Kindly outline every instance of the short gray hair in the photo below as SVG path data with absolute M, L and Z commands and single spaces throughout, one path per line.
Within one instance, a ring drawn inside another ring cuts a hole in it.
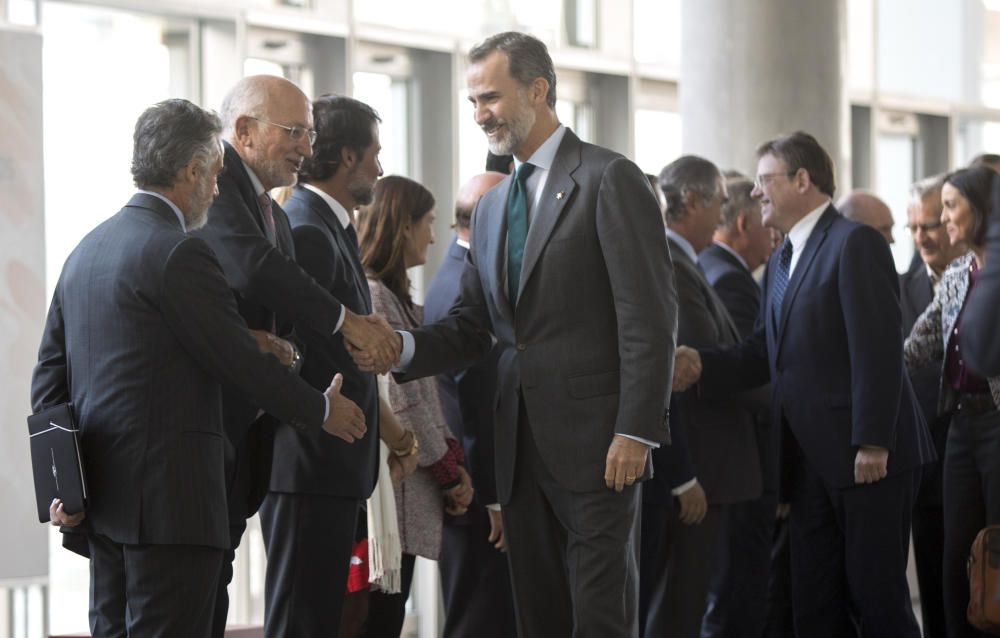
M 693 155 L 687 155 L 679 158 L 666 166 L 659 174 L 659 185 L 665 199 L 664 218 L 666 223 L 678 221 L 686 216 L 687 212 L 684 201 L 688 193 L 697 193 L 705 202 L 718 195 L 718 180 L 721 174 L 718 168 L 709 160 Z
M 547 105 L 554 110 L 556 103 L 556 76 L 553 63 L 545 44 L 537 38 L 523 33 L 510 31 L 493 35 L 471 49 L 468 55 L 469 62 L 475 63 L 483 60 L 495 51 L 502 51 L 507 57 L 510 76 L 524 87 L 530 86 L 535 79 L 540 77 L 546 80 L 549 86 L 546 98 Z
M 225 96 L 221 106 L 220 116 L 227 135 L 233 131 L 237 119 L 242 116 L 248 116 L 256 118 L 266 117 L 264 106 L 270 97 L 267 85 L 260 80 L 259 76 L 250 76 L 240 79 Z
M 169 188 L 173 186 L 178 172 L 193 160 L 205 165 L 221 153 L 218 137 L 222 130 L 221 123 L 217 115 L 183 99 L 169 99 L 154 105 L 142 113 L 136 122 L 133 139 L 134 143 L 131 171 L 135 185 L 139 188 L 160 187 Z
M 923 200 L 928 196 L 941 191 L 945 181 L 946 174 L 942 173 L 936 175 L 930 176 L 913 183 L 910 190 L 911 197 Z
M 757 201 L 752 198 L 751 194 L 754 188 L 753 182 L 741 176 L 736 178 L 727 179 L 728 200 L 722 205 L 722 216 L 721 227 L 732 228 L 735 224 L 740 214 L 759 205 Z

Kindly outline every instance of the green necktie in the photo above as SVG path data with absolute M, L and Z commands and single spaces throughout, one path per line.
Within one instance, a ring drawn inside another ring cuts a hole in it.
M 528 193 L 525 185 L 535 166 L 528 163 L 522 163 L 515 172 L 507 203 L 507 273 L 508 295 L 512 306 L 516 306 L 519 283 L 528 228 Z

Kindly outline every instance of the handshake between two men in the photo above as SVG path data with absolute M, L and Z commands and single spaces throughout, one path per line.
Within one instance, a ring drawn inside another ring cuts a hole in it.
M 874 483 L 887 477 L 888 450 L 882 447 L 861 445 L 858 449 L 854 466 L 855 484 Z M 675 363 L 672 390 L 676 392 L 684 392 L 700 381 L 702 373 L 702 364 L 701 357 L 697 350 L 686 346 L 678 346 L 675 352 Z

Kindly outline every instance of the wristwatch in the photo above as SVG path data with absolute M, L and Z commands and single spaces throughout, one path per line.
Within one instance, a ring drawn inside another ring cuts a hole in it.
M 402 449 L 393 448 L 392 451 L 394 455 L 401 458 L 410 456 L 416 454 L 419 448 L 419 444 L 417 438 L 411 430 L 412 443 L 410 447 Z

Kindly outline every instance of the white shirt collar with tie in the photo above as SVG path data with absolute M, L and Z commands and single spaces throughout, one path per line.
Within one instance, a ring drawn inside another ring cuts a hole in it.
M 828 198 L 819 206 L 813 210 L 797 222 L 790 230 L 788 234 L 788 238 L 792 245 L 793 252 L 789 269 L 789 278 L 790 278 L 796 266 L 804 248 L 812 232 L 826 208 L 832 203 Z
M 566 127 L 560 124 L 556 129 L 526 161 L 536 167 L 525 181 L 525 187 L 530 197 L 531 204 L 528 210 L 529 220 L 538 203 L 550 170 L 554 162 L 556 154 L 566 132 Z M 514 160 L 515 170 L 521 166 L 522 162 L 515 157 Z

